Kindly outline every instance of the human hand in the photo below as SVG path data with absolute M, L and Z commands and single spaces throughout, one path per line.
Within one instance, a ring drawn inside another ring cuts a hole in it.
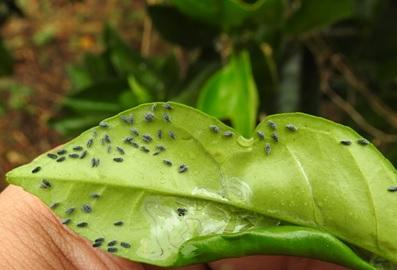
M 61 224 L 55 215 L 39 200 L 18 187 L 10 186 L 0 194 L 0 270 L 23 270 L 27 269 L 38 270 L 57 270 L 61 269 L 72 270 L 152 270 L 165 269 L 157 267 L 135 263 L 121 258 L 92 247 L 90 242 L 82 238 Z M 332 264 L 303 258 L 278 256 L 250 256 L 245 258 L 226 259 L 210 263 L 174 269 L 183 270 L 206 270 L 210 269 L 217 270 L 346 270 L 346 268 Z

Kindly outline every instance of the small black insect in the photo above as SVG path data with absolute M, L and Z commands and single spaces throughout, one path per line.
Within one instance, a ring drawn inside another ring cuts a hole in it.
M 62 224 L 66 225 L 70 223 L 71 221 L 71 219 L 70 218 L 66 218 L 61 221 L 62 223 Z
M 92 245 L 92 247 L 98 247 L 102 246 L 103 242 L 94 242 Z
M 64 156 L 59 157 L 56 161 L 57 162 L 62 162 L 67 158 Z
M 109 128 L 109 124 L 103 121 L 102 120 L 99 124 L 100 127 L 105 128 Z
M 52 209 L 56 209 L 59 205 L 59 203 L 57 202 L 55 202 L 51 204 L 48 206 Z
M 115 157 L 117 158 L 113 158 L 114 161 L 119 163 L 124 161 L 124 159 L 120 157 Z
M 150 150 L 144 146 L 142 146 L 141 145 L 140 150 L 145 153 L 149 153 Z
M 133 128 L 131 130 L 132 135 L 139 136 L 139 131 L 137 129 Z
M 87 213 L 91 213 L 92 211 L 92 207 L 90 205 L 86 204 L 84 204 L 81 209 L 82 209 L 83 212 Z
M 270 155 L 271 151 L 271 145 L 268 143 L 266 143 L 265 147 L 265 151 L 266 155 Z
M 173 110 L 173 109 L 172 105 L 171 105 L 167 103 L 166 102 L 163 106 L 164 109 L 169 110 Z
M 64 155 L 68 152 L 66 151 L 68 150 L 62 149 L 56 152 L 58 153 L 56 154 L 60 155 Z
M 73 207 L 71 208 L 67 208 L 69 209 L 65 210 L 65 214 L 70 215 L 75 211 L 75 208 Z
M 77 146 L 73 147 L 73 150 L 76 151 L 82 151 L 83 149 L 83 147 L 81 146 Z
M 271 129 L 275 130 L 277 128 L 277 124 L 274 122 L 270 120 L 268 121 L 268 125 Z
M 183 208 L 177 208 L 178 217 L 179 216 L 185 216 L 187 212 L 187 209 Z
M 163 115 L 163 117 L 164 121 L 169 122 L 171 122 L 171 119 L 168 113 L 165 112 Z
M 88 140 L 86 144 L 87 148 L 90 148 L 91 147 L 93 143 L 93 139 L 92 138 L 88 139 Z
M 42 179 L 42 181 L 40 185 L 40 188 L 44 189 L 48 189 L 52 187 L 52 184 L 46 179 Z
M 100 237 L 96 239 L 95 238 L 94 242 L 104 242 L 105 238 L 104 237 Z
M 120 155 L 124 155 L 125 153 L 124 149 L 118 146 L 116 146 L 116 149 Z
M 52 159 L 57 159 L 58 156 L 57 155 L 52 153 L 48 153 L 47 156 L 48 157 Z
M 143 135 L 142 136 L 142 140 L 147 143 L 150 143 L 152 141 L 152 137 L 150 135 L 146 134 L 145 134 Z
M 111 143 L 111 139 L 109 135 L 107 134 L 105 134 L 102 139 L 103 144 L 106 143 L 110 144 Z
M 289 131 L 294 132 L 295 132 L 299 129 L 297 127 L 292 124 L 287 124 L 286 127 Z
M 168 166 L 172 166 L 172 162 L 169 160 L 163 160 L 163 163 Z
M 170 138 L 174 140 L 176 139 L 176 137 L 173 131 L 169 131 L 168 133 Z
M 96 199 L 98 199 L 102 196 L 98 193 L 94 192 L 95 193 L 91 193 L 90 196 L 91 198 Z
M 135 142 L 131 142 L 131 145 L 135 148 L 139 148 L 139 144 Z
M 276 143 L 279 142 L 279 138 L 277 133 L 275 132 L 273 132 L 271 136 L 272 138 Z
M 390 188 L 389 186 L 387 190 L 390 192 L 396 192 L 397 190 L 397 186 L 390 186 Z
M 125 115 L 121 115 L 120 118 L 123 122 L 127 124 L 132 125 L 134 121 L 134 119 L 132 115 L 127 116 Z
M 106 245 L 110 246 L 114 246 L 118 243 L 117 242 L 116 240 L 113 240 L 107 243 L 109 244 Z
M 341 139 L 340 144 L 344 145 L 348 145 L 347 146 L 352 144 L 353 143 L 349 140 L 342 140 Z
M 88 152 L 85 150 L 82 152 L 81 153 L 79 158 L 81 159 L 84 159 Z
M 79 222 L 81 223 L 77 223 L 76 226 L 81 228 L 89 226 L 88 225 L 88 223 L 86 222 Z
M 210 125 L 209 128 L 213 133 L 219 133 L 220 128 L 218 126 L 214 125 Z
M 146 122 L 151 122 L 153 121 L 155 116 L 154 115 L 152 112 L 147 112 L 146 114 L 145 112 L 144 118 Z
M 264 132 L 260 131 L 258 131 L 256 132 L 258 137 L 260 140 L 264 140 L 265 136 Z
M 364 146 L 369 144 L 370 142 L 367 140 L 363 138 L 361 138 L 357 140 L 357 143 Z
M 120 246 L 124 248 L 129 248 L 132 246 L 128 243 L 124 242 L 120 242 Z
M 96 158 L 92 158 L 91 161 L 91 167 L 98 167 L 100 163 L 99 157 L 98 159 Z
M 76 153 L 72 153 L 68 155 L 70 158 L 74 158 L 75 159 L 80 158 L 80 155 Z
M 115 253 L 119 250 L 118 249 L 114 247 L 110 247 L 106 250 L 110 253 Z
M 179 166 L 178 171 L 179 173 L 183 173 L 187 171 L 188 169 L 188 167 L 184 164 L 183 164 Z
M 131 144 L 133 141 L 133 137 L 129 136 L 125 138 L 124 138 L 123 142 L 129 144 Z
M 34 173 L 38 173 L 41 169 L 41 167 L 39 166 L 36 167 L 30 172 Z
M 231 131 L 225 131 L 223 135 L 224 137 L 229 138 L 233 136 L 235 134 Z
M 162 152 L 166 150 L 166 148 L 165 147 L 161 145 L 157 145 L 156 148 L 158 150 Z
M 121 226 L 125 223 L 122 221 L 118 221 L 113 224 L 115 226 Z

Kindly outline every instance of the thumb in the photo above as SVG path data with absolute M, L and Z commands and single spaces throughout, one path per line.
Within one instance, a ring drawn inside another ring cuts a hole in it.
M 123 269 L 140 270 L 145 269 L 140 265 L 114 256 L 92 247 L 90 242 L 80 237 L 61 224 L 55 215 L 38 199 L 19 188 L 14 186 L 8 186 L 0 195 L 0 237 L 1 241 L 0 250 L 0 269 L 6 270 L 27 269 L 72 269 L 119 270 Z

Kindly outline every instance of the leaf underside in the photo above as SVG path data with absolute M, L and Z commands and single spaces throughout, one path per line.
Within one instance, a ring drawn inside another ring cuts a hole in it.
M 174 103 L 154 103 L 138 106 L 106 120 L 67 143 L 40 156 L 30 163 L 7 173 L 7 180 L 34 194 L 51 207 L 65 224 L 100 248 L 132 260 L 163 266 L 183 265 L 226 257 L 253 254 L 281 254 L 311 257 L 338 263 L 356 269 L 377 269 L 369 263 L 369 259 L 354 253 L 350 247 L 356 247 L 397 263 L 397 238 L 394 233 L 397 223 L 394 218 L 396 194 L 387 190 L 396 183 L 396 170 L 374 147 L 349 128 L 323 119 L 299 113 L 273 115 L 257 126 L 252 138 L 247 139 L 216 119 L 187 106 Z M 105 240 L 95 242 L 99 237 Z

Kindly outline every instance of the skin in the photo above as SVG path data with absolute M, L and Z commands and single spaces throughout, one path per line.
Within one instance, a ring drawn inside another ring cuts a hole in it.
M 60 270 L 64 269 L 71 270 L 85 270 L 89 269 L 102 270 L 117 270 L 121 269 L 140 270 L 158 270 L 163 268 L 140 264 L 126 260 L 92 247 L 91 243 L 75 234 L 65 226 L 61 225 L 59 221 L 47 207 L 36 198 L 18 187 L 8 186 L 0 195 L 0 269 L 7 270 L 31 269 L 40 270 Z M 167 269 L 190 270 L 206 270 L 210 269 L 217 270 L 263 270 L 346 270 L 346 268 L 332 264 L 304 258 L 276 256 L 252 256 L 242 258 L 225 259 L 204 265 L 197 265 L 180 268 L 167 268 Z

